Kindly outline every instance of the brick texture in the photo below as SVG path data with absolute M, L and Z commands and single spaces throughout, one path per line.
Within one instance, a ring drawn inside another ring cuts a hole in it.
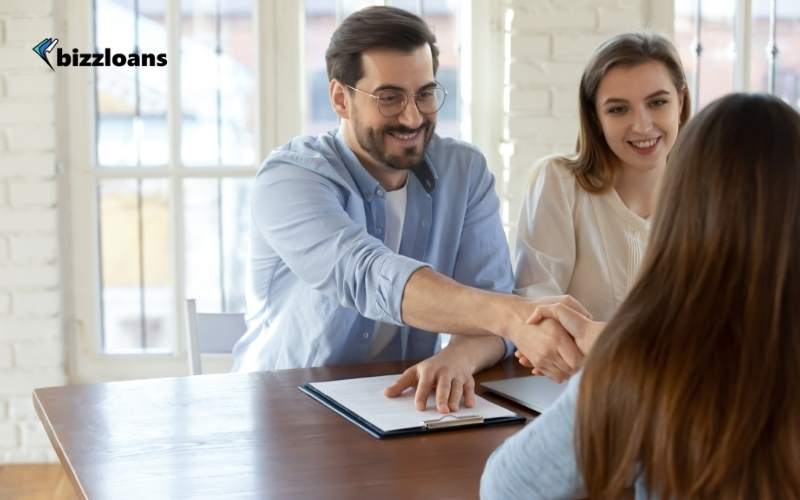
M 540 0 L 505 0 L 505 19 L 513 13 L 505 39 L 506 64 L 509 77 L 505 91 L 507 107 L 504 117 L 504 134 L 502 138 L 505 169 L 497 178 L 498 191 L 504 199 L 503 214 L 512 244 L 520 207 L 529 183 L 534 163 L 544 156 L 557 153 L 573 152 L 578 130 L 578 84 L 586 62 L 596 46 L 617 33 L 645 29 L 645 14 L 654 0 L 578 0 L 570 1 Z
M 67 382 L 64 365 L 64 352 L 61 269 L 58 240 L 59 206 L 55 148 L 57 134 L 69 132 L 66 128 L 57 129 L 55 95 L 56 77 L 30 49 L 44 36 L 57 36 L 53 14 L 53 0 L 1 0 L 0 5 L 0 464 L 18 462 L 51 462 L 57 459 L 32 406 L 32 390 L 37 387 L 61 385 Z

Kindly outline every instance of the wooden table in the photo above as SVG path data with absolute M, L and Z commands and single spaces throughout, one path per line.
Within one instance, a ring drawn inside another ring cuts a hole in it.
M 79 494 L 91 499 L 220 498 L 386 499 L 432 498 L 476 498 L 485 460 L 504 439 L 523 428 L 520 424 L 456 430 L 379 441 L 295 388 L 304 382 L 398 373 L 408 364 L 386 363 L 369 365 L 289 370 L 249 374 L 223 374 L 46 388 L 34 390 L 34 404 L 58 456 Z M 477 382 L 523 375 L 528 372 L 509 360 L 476 376 Z M 491 399 L 528 417 L 536 415 L 517 405 L 489 395 Z

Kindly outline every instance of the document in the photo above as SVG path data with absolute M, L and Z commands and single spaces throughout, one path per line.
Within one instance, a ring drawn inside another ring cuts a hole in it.
M 426 411 L 418 411 L 414 404 L 414 390 L 408 390 L 397 398 L 386 398 L 383 393 L 384 389 L 395 381 L 401 374 L 322 382 L 312 382 L 300 387 L 300 389 L 376 437 L 385 437 L 393 435 L 410 434 L 446 428 L 507 423 L 523 422 L 524 418 L 515 413 L 476 395 L 474 408 L 461 407 L 458 411 L 445 414 L 438 413 L 435 409 L 435 394 L 429 397 Z

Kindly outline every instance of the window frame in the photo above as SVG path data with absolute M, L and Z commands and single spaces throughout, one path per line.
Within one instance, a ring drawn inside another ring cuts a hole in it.
M 167 119 L 170 147 L 167 167 L 96 167 L 94 72 L 91 68 L 73 68 L 57 71 L 57 118 L 62 136 L 60 140 L 67 176 L 62 176 L 61 201 L 68 211 L 62 210 L 63 285 L 66 314 L 64 320 L 67 371 L 71 382 L 89 382 L 159 376 L 181 376 L 189 373 L 185 329 L 185 290 L 183 250 L 183 201 L 178 184 L 188 178 L 252 178 L 259 164 L 271 150 L 302 132 L 304 112 L 305 73 L 303 65 L 304 3 L 294 0 L 254 0 L 254 38 L 257 44 L 257 123 L 256 165 L 249 167 L 180 167 L 180 30 L 180 0 L 166 0 L 167 49 L 169 78 Z M 101 331 L 98 208 L 96 186 L 98 178 L 165 178 L 170 184 L 171 256 L 174 332 L 172 353 L 109 354 L 101 352 Z M 502 84 L 502 71 L 486 71 L 500 64 L 502 34 L 499 2 L 471 1 L 462 2 L 459 35 L 466 48 L 462 53 L 460 84 L 462 89 L 461 137 L 481 148 L 497 176 L 502 170 L 498 146 L 501 130 L 501 99 L 491 99 L 492 92 Z M 66 29 L 63 45 L 91 51 L 94 44 L 94 0 L 81 0 L 66 7 L 58 7 L 56 15 Z M 212 365 L 224 367 L 228 361 L 210 359 Z
M 753 0 L 732 0 L 735 5 L 735 12 L 733 21 L 732 38 L 734 50 L 733 55 L 732 92 L 751 92 L 751 56 L 753 48 L 752 32 L 753 22 Z M 702 8 L 703 0 L 695 0 L 694 23 L 695 38 L 692 48 L 695 70 L 692 81 L 688 83 L 692 98 L 692 112 L 696 113 L 699 109 L 699 98 L 702 85 L 703 51 Z M 777 3 L 785 0 L 769 0 L 770 8 L 770 30 L 768 44 L 768 82 L 766 92 L 775 95 L 775 77 L 779 61 L 780 54 L 776 36 L 777 10 Z M 674 10 L 674 2 L 670 2 L 670 7 Z M 672 28 L 674 30 L 674 19 Z

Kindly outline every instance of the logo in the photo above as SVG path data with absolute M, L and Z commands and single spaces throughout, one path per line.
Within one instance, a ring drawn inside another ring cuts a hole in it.
M 167 54 L 163 53 L 156 54 L 152 53 L 112 53 L 109 48 L 105 48 L 103 52 L 93 53 L 82 53 L 75 47 L 69 53 L 59 48 L 56 51 L 55 66 L 64 67 L 74 66 L 87 67 L 99 67 L 118 66 L 144 67 L 153 66 L 162 67 L 167 65 Z M 32 49 L 54 72 L 54 69 L 49 60 L 47 54 L 52 51 L 59 40 L 55 38 L 45 38 Z
M 46 38 L 33 47 L 33 51 L 47 64 L 50 69 L 54 71 L 53 67 L 48 59 L 47 54 L 52 51 L 55 46 L 58 42 L 58 38 Z

